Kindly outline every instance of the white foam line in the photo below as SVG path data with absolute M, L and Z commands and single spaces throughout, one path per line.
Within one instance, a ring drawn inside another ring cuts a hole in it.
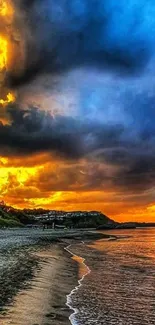
M 79 281 L 78 279 L 78 285 L 71 291 L 69 295 L 67 295 L 67 300 L 66 304 L 73 312 L 69 318 L 70 321 L 72 325 L 78 325 L 77 321 L 76 321 L 75 317 L 78 313 L 79 312 L 78 309 L 73 307 L 72 304 L 72 300 L 71 298 L 74 293 L 82 286 L 82 283 L 84 279 L 91 271 L 89 267 L 85 264 L 85 259 L 80 256 L 78 256 L 81 260 L 81 263 L 86 267 L 87 271 L 82 277 Z M 64 249 L 73 256 L 77 256 L 77 255 L 74 254 L 70 249 L 71 245 L 68 246 L 64 248 Z M 83 244 L 85 243 L 83 242 L 82 242 Z

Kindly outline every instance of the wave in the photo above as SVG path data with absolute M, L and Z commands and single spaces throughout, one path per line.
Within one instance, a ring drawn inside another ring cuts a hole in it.
M 91 273 L 91 269 L 86 265 L 85 260 L 85 259 L 80 256 L 75 255 L 70 249 L 70 247 L 73 245 L 68 245 L 68 246 L 64 248 L 68 253 L 72 256 L 77 258 L 80 264 L 81 263 L 86 269 L 86 273 L 78 280 L 78 284 L 67 296 L 67 300 L 66 304 L 69 308 L 69 309 L 73 311 L 74 312 L 70 315 L 69 319 L 72 325 L 78 325 L 78 322 L 76 320 L 76 315 L 77 315 L 79 311 L 78 309 L 73 307 L 72 304 L 72 296 L 73 296 L 75 292 L 77 292 L 82 285 L 82 283 L 84 279 L 87 275 Z M 83 242 L 82 242 L 83 244 L 85 243 Z

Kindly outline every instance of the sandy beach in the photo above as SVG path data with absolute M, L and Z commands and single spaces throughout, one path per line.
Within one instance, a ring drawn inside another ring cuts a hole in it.
M 1 231 L 0 238 L 1 243 L 0 248 L 0 324 L 5 325 L 48 325 L 52 324 L 57 325 L 66 324 L 70 324 L 69 317 L 73 312 L 67 305 L 67 297 L 74 288 L 78 285 L 78 281 L 84 274 L 80 275 L 81 269 L 79 266 L 80 261 L 72 257 L 70 253 L 65 250 L 67 246 L 74 243 L 78 244 L 84 240 L 89 242 L 93 239 L 100 239 L 108 236 L 92 231 L 84 231 L 80 230 L 64 232 L 57 232 L 49 230 L 42 232 L 39 230 L 14 230 L 10 231 Z
M 69 317 L 71 312 L 66 305 L 66 295 L 74 288 L 77 283 L 77 264 L 70 257 L 69 253 L 65 252 L 63 244 L 52 244 L 50 247 L 42 249 L 35 254 L 39 260 L 39 270 L 36 270 L 34 278 L 29 283 L 28 288 L 20 291 L 17 295 L 12 304 L 8 309 L 6 315 L 1 315 L 0 322 L 3 325 L 46 325 L 53 324 L 57 325 L 66 324 L 66 325 L 70 324 Z

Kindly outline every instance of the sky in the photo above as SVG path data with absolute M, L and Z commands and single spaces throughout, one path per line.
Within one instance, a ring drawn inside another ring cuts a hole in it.
M 155 89 L 155 4 L 153 0 L 71 0 L 0 0 L 0 199 L 13 206 L 20 208 L 34 208 L 41 207 L 50 209 L 73 210 L 98 210 L 118 221 L 155 221 Z

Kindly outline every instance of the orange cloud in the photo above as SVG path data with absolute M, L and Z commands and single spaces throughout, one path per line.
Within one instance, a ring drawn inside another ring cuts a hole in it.
M 148 201 L 153 197 L 153 192 L 141 194 L 124 193 L 119 190 L 114 189 L 105 177 L 105 186 L 101 183 L 95 178 L 95 184 L 93 188 L 93 180 L 92 176 L 95 165 L 82 160 L 78 163 L 65 162 L 57 159 L 48 154 L 40 154 L 25 158 L 17 157 L 10 158 L 4 157 L 0 157 L 0 190 L 1 194 L 0 198 L 5 200 L 9 204 L 21 208 L 27 207 L 31 208 L 38 207 L 43 207 L 48 209 L 73 210 L 97 210 L 101 211 L 117 221 L 154 221 L 154 204 Z M 108 176 L 108 171 L 106 175 Z

